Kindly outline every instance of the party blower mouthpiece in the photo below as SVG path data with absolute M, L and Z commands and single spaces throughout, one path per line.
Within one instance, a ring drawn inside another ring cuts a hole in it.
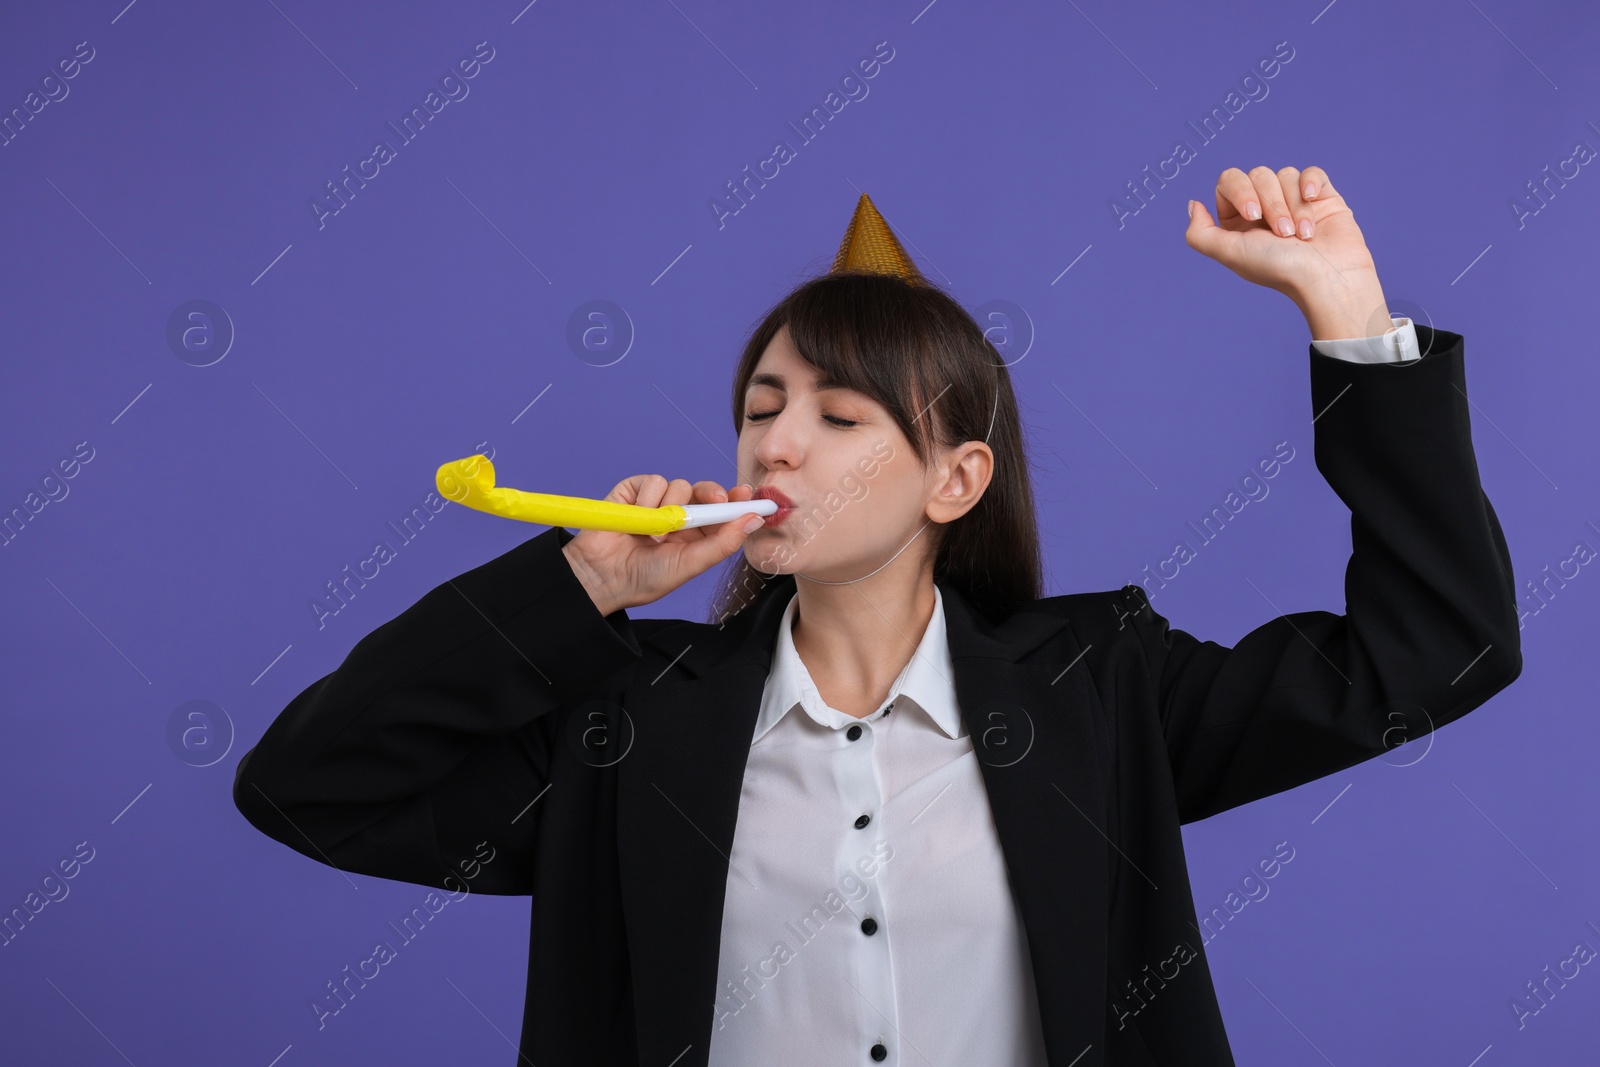
M 527 492 L 495 486 L 494 467 L 487 457 L 479 454 L 444 464 L 437 470 L 436 483 L 439 493 L 448 500 L 501 517 L 547 525 L 657 536 L 688 528 L 720 524 L 751 513 L 768 516 L 780 509 L 775 501 L 760 499 L 735 502 L 648 507 L 572 496 Z

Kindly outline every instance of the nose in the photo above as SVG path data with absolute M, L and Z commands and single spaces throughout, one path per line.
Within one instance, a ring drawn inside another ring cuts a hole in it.
M 753 455 L 758 465 L 766 469 L 791 468 L 797 466 L 803 455 L 803 443 L 799 439 L 796 420 L 791 416 L 795 406 L 791 405 L 759 424 L 751 424 L 753 429 L 759 427 L 759 437 Z

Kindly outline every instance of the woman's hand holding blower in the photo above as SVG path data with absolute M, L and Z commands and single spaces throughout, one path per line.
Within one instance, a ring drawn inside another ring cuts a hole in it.
M 746 517 L 710 526 L 681 529 L 658 537 L 583 528 L 562 548 L 575 573 L 603 615 L 656 601 L 741 549 L 748 534 L 766 520 L 753 511 Z M 728 491 L 712 480 L 690 483 L 685 479 L 669 480 L 658 474 L 641 474 L 626 479 L 615 486 L 604 500 L 649 507 L 677 504 L 739 502 L 752 499 L 753 487 L 741 484 Z
M 726 492 L 716 481 L 690 482 L 652 474 L 636 475 L 619 483 L 604 499 L 522 491 L 497 485 L 492 461 L 480 454 L 441 465 L 434 476 L 439 493 L 450 501 L 503 517 L 581 530 L 562 549 L 576 576 L 604 615 L 657 600 L 740 549 L 747 535 L 780 510 L 775 500 L 753 498 L 755 489 L 746 483 Z

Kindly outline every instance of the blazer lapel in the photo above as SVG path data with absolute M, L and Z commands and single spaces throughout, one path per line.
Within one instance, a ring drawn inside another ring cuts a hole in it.
M 781 618 L 794 582 L 783 578 L 786 586 L 718 628 L 692 624 L 664 627 L 645 637 L 690 677 L 640 679 L 625 695 L 633 745 L 618 766 L 617 803 L 619 866 L 642 1063 L 706 1064 L 715 1018 L 722 910 L 743 776 Z M 1024 611 L 992 627 L 955 590 L 941 581 L 958 701 L 974 743 L 1016 902 L 1025 927 L 1050 1062 L 1066 1065 L 1101 1037 L 1104 1015 L 1108 864 L 1099 705 L 1082 663 L 1066 668 L 1081 651 L 1070 641 L 1061 662 L 1021 664 L 1015 662 L 1066 627 L 1064 617 Z M 1100 1063 L 1103 1050 L 1095 1049 L 1076 1066 Z
M 781 617 L 789 596 L 776 590 L 759 604 L 740 613 L 720 628 L 690 624 L 663 627 L 645 639 L 675 664 L 656 679 L 640 677 L 624 696 L 633 745 L 617 768 L 617 827 L 622 904 L 627 933 L 641 1063 L 685 1067 L 707 1064 L 714 1017 L 723 903 L 744 773 Z M 680 668 L 692 677 L 669 677 Z
M 942 584 L 958 703 L 974 744 L 1016 904 L 1026 931 L 1049 1064 L 1088 1067 L 1104 1063 L 1105 984 L 1108 922 L 1108 840 L 1102 831 L 1107 824 L 1102 710 L 1075 637 L 1046 662 L 1015 662 L 1068 627 L 1065 617 L 1021 611 L 991 627 L 958 592 Z

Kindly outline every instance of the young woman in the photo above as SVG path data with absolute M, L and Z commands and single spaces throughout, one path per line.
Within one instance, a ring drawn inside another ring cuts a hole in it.
M 343 869 L 454 890 L 532 896 L 529 974 L 520 1050 L 529 1063 L 677 1064 L 979 1063 L 1079 1065 L 1232 1064 L 1188 887 L 1179 826 L 1350 766 L 1466 714 L 1512 681 L 1522 669 L 1510 561 L 1497 519 L 1478 481 L 1465 404 L 1462 336 L 1390 317 L 1358 227 L 1321 168 L 1223 172 L 1215 220 L 1192 202 L 1188 243 L 1246 278 L 1290 295 L 1308 320 L 1317 467 L 1353 512 L 1346 614 L 1307 610 L 1270 620 L 1229 649 L 1169 627 L 1137 587 L 1045 597 L 1024 439 L 1007 368 L 968 313 L 920 275 L 864 196 L 830 274 L 797 287 L 756 326 L 734 376 L 737 485 L 640 475 L 619 482 L 606 499 L 646 505 L 774 498 L 777 515 L 652 537 L 556 527 L 439 587 L 357 644 L 341 666 L 296 697 L 239 765 L 234 800 L 255 827 L 308 856 Z M 733 556 L 708 623 L 628 616 Z M 349 982 L 311 1010 L 338 1011 Z

